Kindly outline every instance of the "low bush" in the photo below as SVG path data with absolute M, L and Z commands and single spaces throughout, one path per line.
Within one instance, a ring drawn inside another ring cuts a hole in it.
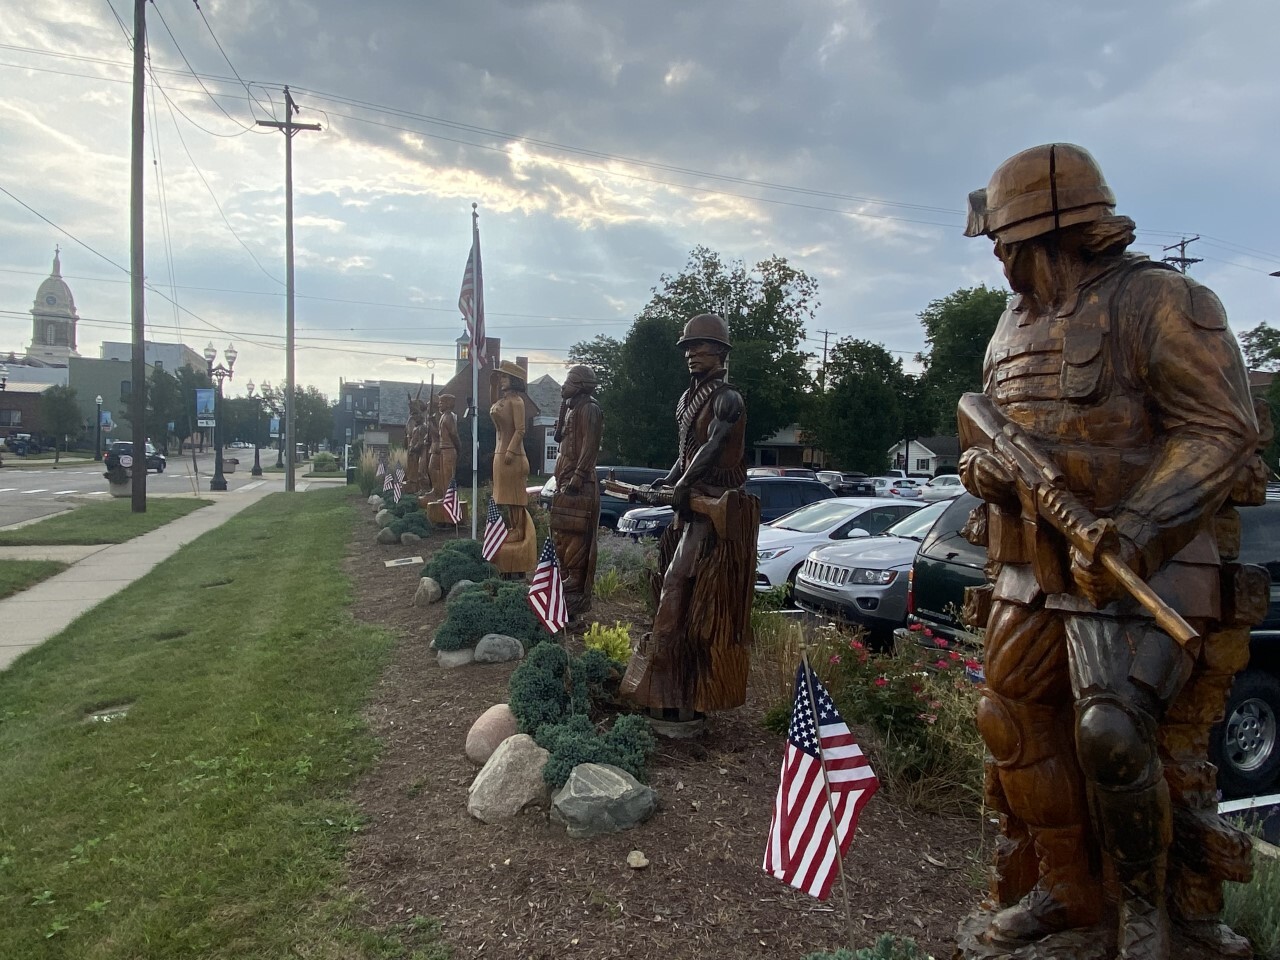
M 751 660 L 751 671 L 755 678 L 754 685 L 765 693 L 764 725 L 773 732 L 785 734 L 789 725 L 797 668 L 801 660 L 801 647 L 807 646 L 810 662 L 816 674 L 835 698 L 843 688 L 844 677 L 839 668 L 841 654 L 850 639 L 856 639 L 860 634 L 846 636 L 825 628 L 807 633 L 802 623 L 778 613 L 756 607 L 751 613 L 754 641 Z
M 420 576 L 430 577 L 438 582 L 446 595 L 457 582 L 465 579 L 479 583 L 495 576 L 498 570 L 483 557 L 481 544 L 474 540 L 461 539 L 450 541 L 441 546 L 424 566 Z
M 607 530 L 600 530 L 597 539 L 597 561 L 594 590 L 604 600 L 619 592 L 638 597 L 649 597 L 649 577 L 657 571 L 656 545 L 653 541 L 637 542 L 625 537 L 617 537 Z
M 420 511 L 411 511 L 403 514 L 389 525 L 390 529 L 397 537 L 407 533 L 411 533 L 423 538 L 432 536 L 432 528 L 425 515 Z
M 435 649 L 448 651 L 473 647 L 485 634 L 496 633 L 519 639 L 527 650 L 550 637 L 527 603 L 527 587 L 521 582 L 488 579 L 471 589 L 465 590 L 448 602 L 446 616 L 435 636 Z
M 598 622 L 593 622 L 587 633 L 583 637 L 584 644 L 588 649 L 601 651 L 612 660 L 621 664 L 626 664 L 630 658 L 632 651 L 629 626 L 616 621 L 613 628 L 602 627 Z
M 833 952 L 818 952 L 805 955 L 804 960 L 929 960 L 928 955 L 920 949 L 913 939 L 906 937 L 901 938 L 891 934 L 882 934 L 872 947 L 866 947 L 855 950 L 841 948 Z
M 554 643 L 543 643 L 534 648 L 513 672 L 509 681 L 509 704 L 521 732 L 534 735 L 543 725 L 561 723 L 577 713 L 589 717 L 592 700 L 603 698 L 607 683 L 620 677 L 620 664 L 611 661 L 599 650 L 589 650 L 572 659 L 563 648 Z
M 1224 884 L 1224 907 L 1222 918 L 1234 931 L 1249 939 L 1259 960 L 1280 960 L 1280 859 L 1254 851 L 1254 873 L 1251 882 L 1246 884 L 1228 883 Z
M 355 481 L 362 494 L 366 496 L 375 493 L 381 493 L 384 481 L 383 477 L 378 475 L 379 457 L 373 449 L 366 449 L 361 452 L 356 468 Z M 398 467 L 403 470 L 406 462 L 406 454 L 403 449 L 391 448 L 386 454 L 386 468 L 393 471 Z
M 608 730 L 600 732 L 586 714 L 574 714 L 561 724 L 545 724 L 536 731 L 535 740 L 551 754 L 543 770 L 544 781 L 553 789 L 558 789 L 566 783 L 574 767 L 582 763 L 610 764 L 624 770 L 645 783 L 647 758 L 657 746 L 647 720 L 639 715 L 619 716 Z
M 337 472 L 339 468 L 337 458 L 330 452 L 323 451 L 315 454 L 312 460 L 312 471 L 324 473 L 331 472 Z

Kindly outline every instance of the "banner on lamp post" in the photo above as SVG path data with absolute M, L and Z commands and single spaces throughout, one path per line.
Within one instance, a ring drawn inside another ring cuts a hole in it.
M 211 388 L 197 388 L 195 392 L 196 396 L 196 412 L 197 426 L 202 428 L 216 426 L 215 415 L 215 390 Z

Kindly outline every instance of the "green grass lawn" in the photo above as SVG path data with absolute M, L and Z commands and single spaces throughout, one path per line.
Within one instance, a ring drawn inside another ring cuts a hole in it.
M 121 543 L 146 533 L 209 504 L 213 501 L 194 498 L 168 498 L 148 497 L 146 513 L 132 514 L 130 498 L 123 498 L 92 502 L 33 524 L 7 531 L 0 531 L 0 546 L 58 545 L 88 545 Z
M 395 930 L 371 931 L 359 925 L 357 900 L 344 889 L 344 854 L 362 822 L 347 793 L 376 753 L 361 710 L 392 646 L 390 635 L 351 620 L 349 582 L 339 571 L 355 513 L 341 490 L 270 496 L 183 549 L 142 580 L 111 598 L 0 674 L 0 957 L 176 960 L 200 957 L 248 960 L 285 957 L 432 960 L 448 956 L 429 921 L 417 917 Z
M 10 596 L 67 569 L 68 564 L 54 561 L 28 560 L 0 560 L 0 599 Z

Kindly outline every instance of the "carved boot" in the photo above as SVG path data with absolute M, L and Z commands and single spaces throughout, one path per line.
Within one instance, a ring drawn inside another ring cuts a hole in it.
M 1118 960 L 1167 960 L 1170 946 L 1169 921 L 1165 901 L 1165 887 L 1166 859 L 1163 855 L 1149 861 L 1141 862 L 1115 861 L 1121 888 L 1121 899 L 1119 919 Z
M 1089 867 L 1085 827 L 1077 826 L 1062 828 L 1033 828 L 1032 834 L 1040 865 L 1040 877 L 1032 890 L 1017 903 L 998 912 L 988 927 L 987 938 L 994 942 L 1013 943 L 1033 941 L 1064 930 L 1091 926 L 1100 920 L 1102 900 Z
M 1242 960 L 1249 960 L 1254 954 L 1248 939 L 1237 934 L 1227 925 L 1215 919 L 1203 919 L 1199 920 L 1182 920 L 1177 922 L 1177 927 L 1186 938 L 1211 949 L 1217 956 Z

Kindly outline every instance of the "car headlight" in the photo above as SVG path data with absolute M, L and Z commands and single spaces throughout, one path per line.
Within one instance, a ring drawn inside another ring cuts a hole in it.
M 882 570 L 862 568 L 853 569 L 849 582 L 857 584 L 878 585 L 888 585 L 896 579 L 897 570 Z
M 635 528 L 639 530 L 646 530 L 655 528 L 658 524 L 657 520 L 650 519 L 648 520 L 642 520 L 634 521 Z
M 757 562 L 763 562 L 770 561 L 786 554 L 791 551 L 791 547 L 772 548 L 757 551 Z

